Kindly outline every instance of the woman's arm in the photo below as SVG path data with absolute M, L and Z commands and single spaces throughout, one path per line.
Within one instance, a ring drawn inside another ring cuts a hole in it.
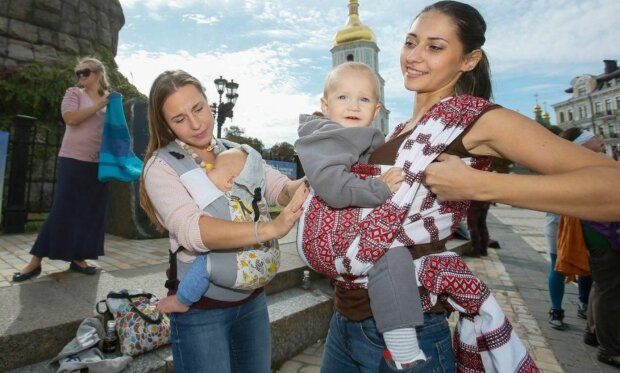
M 273 221 L 261 222 L 256 226 L 254 222 L 246 223 L 232 222 L 215 218 L 205 215 L 201 216 L 199 223 L 202 242 L 208 247 L 213 250 L 234 248 L 248 246 L 274 239 L 278 239 L 284 237 L 292 228 L 300 217 L 303 212 L 302 206 L 308 194 L 308 190 L 305 186 L 296 190 L 288 204 Z
M 455 156 L 441 155 L 436 162 L 428 166 L 425 172 L 425 182 L 438 197 L 445 200 L 475 200 L 494 201 L 535 210 L 546 211 L 598 221 L 619 221 L 620 215 L 620 164 L 611 159 L 576 145 L 557 136 L 530 119 L 507 109 L 495 109 L 484 114 L 464 139 L 465 148 L 473 154 L 494 156 L 508 159 L 540 174 L 534 175 L 502 174 L 479 171 L 467 166 Z
M 62 116 L 64 121 L 66 125 L 70 126 L 74 126 L 78 125 L 87 119 L 94 115 L 100 110 L 108 104 L 107 94 L 98 99 L 92 106 L 87 107 L 83 109 L 77 109 L 79 106 L 75 105 L 76 109 L 74 110 L 70 109 L 66 111 L 63 110 Z M 68 98 L 67 95 L 72 95 L 77 93 L 68 91 L 64 98 L 70 100 L 74 98 Z M 63 106 L 65 103 L 63 101 Z
M 203 251 L 222 249 L 229 249 L 252 245 L 257 243 L 255 232 L 255 223 L 241 223 L 220 219 L 206 215 L 195 203 L 179 179 L 175 171 L 160 158 L 152 158 L 145 166 L 145 187 L 158 217 L 162 224 L 169 232 L 171 238 L 181 246 L 193 251 Z M 259 241 L 264 242 L 270 239 L 283 237 L 294 225 L 301 215 L 302 211 L 301 207 L 309 191 L 305 188 L 299 188 L 292 196 L 289 206 L 283 210 L 277 218 L 269 222 L 260 222 L 257 231 Z

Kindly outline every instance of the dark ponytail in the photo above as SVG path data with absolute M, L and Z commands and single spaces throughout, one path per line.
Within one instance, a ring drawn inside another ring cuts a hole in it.
M 573 127 L 565 130 L 558 134 L 561 137 L 567 140 L 572 142 L 582 134 L 582 130 L 581 129 L 577 127 Z
M 485 42 L 486 23 L 480 13 L 473 6 L 456 1 L 440 1 L 426 7 L 419 14 L 431 11 L 437 11 L 449 16 L 457 27 L 457 34 L 463 46 L 464 53 L 467 54 L 477 49 L 482 52 L 482 58 L 473 70 L 464 72 L 456 84 L 455 89 L 455 95 L 467 94 L 486 99 L 492 98 L 492 87 L 490 73 L 490 65 L 486 54 L 482 48 Z

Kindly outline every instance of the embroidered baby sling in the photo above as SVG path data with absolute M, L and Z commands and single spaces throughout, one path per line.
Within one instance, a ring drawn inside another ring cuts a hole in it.
M 225 193 L 218 190 L 205 173 L 183 149 L 175 142 L 171 142 L 156 154 L 176 171 L 181 181 L 198 206 L 211 216 L 236 222 L 270 221 L 267 202 L 262 193 L 265 189 L 265 175 L 262 158 L 255 150 L 246 145 L 240 145 L 224 140 L 218 140 L 218 148 L 242 147 L 248 154 L 245 166 L 240 174 L 235 180 L 232 191 Z M 210 264 L 210 284 L 205 296 L 212 299 L 229 302 L 240 301 L 251 295 L 254 290 L 264 286 L 276 275 L 279 266 L 280 252 L 277 240 L 270 240 L 261 245 L 257 244 L 240 250 L 223 250 L 211 251 L 207 253 Z M 179 262 L 172 253 L 171 268 L 171 278 L 167 283 L 167 287 L 171 287 L 176 278 L 176 268 L 187 268 L 191 263 Z
M 405 180 L 396 193 L 383 204 L 373 209 L 352 208 L 332 209 L 312 192 L 304 203 L 305 212 L 300 221 L 297 240 L 298 253 L 311 268 L 335 280 L 338 286 L 345 288 L 363 288 L 367 281 L 365 274 L 390 247 L 403 246 L 435 242 L 449 236 L 466 212 L 470 202 L 439 201 L 422 183 L 424 169 L 455 139 L 483 113 L 494 104 L 486 100 L 470 96 L 458 96 L 438 102 L 423 116 L 412 132 L 402 144 L 397 154 L 395 165 L 403 169 Z M 362 177 L 371 177 L 381 173 L 381 167 L 372 165 L 358 165 L 353 168 Z M 488 169 L 490 162 L 487 158 L 466 158 L 465 162 L 477 169 Z
M 300 221 L 297 240 L 299 254 L 311 268 L 334 279 L 337 286 L 348 289 L 365 287 L 367 280 L 365 274 L 390 247 L 415 245 L 439 241 L 449 236 L 466 213 L 469 203 L 441 201 L 422 184 L 423 170 L 455 139 L 483 113 L 494 105 L 488 101 L 470 96 L 459 96 L 439 102 L 428 111 L 401 146 L 397 154 L 395 165 L 403 168 L 406 180 L 396 193 L 382 205 L 373 209 L 347 208 L 335 210 L 330 208 L 317 196 L 311 194 L 304 203 L 305 212 Z M 539 372 L 536 366 L 487 286 L 469 270 L 463 260 L 455 253 L 446 252 L 421 257 L 415 261 L 416 275 L 419 284 L 429 290 L 422 298 L 423 308 L 427 313 L 438 300 L 460 313 L 455 332 L 454 346 L 458 372 Z M 365 178 L 381 174 L 380 168 L 372 165 L 359 165 L 354 168 Z M 463 160 L 476 169 L 487 170 L 491 161 L 485 158 Z

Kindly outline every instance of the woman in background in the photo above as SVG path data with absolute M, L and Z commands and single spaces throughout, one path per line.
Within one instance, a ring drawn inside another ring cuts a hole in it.
M 104 254 L 105 221 L 108 201 L 108 185 L 97 180 L 99 155 L 109 85 L 105 67 L 100 60 L 90 57 L 84 57 L 78 61 L 74 71 L 78 82 L 78 86 L 67 89 L 61 104 L 61 114 L 66 125 L 65 132 L 59 153 L 57 181 L 52 208 L 30 252 L 33 256 L 27 266 L 13 276 L 13 282 L 21 282 L 40 275 L 42 268 L 42 258 L 70 261 L 69 269 L 83 274 L 92 275 L 96 273 L 96 267 L 88 265 L 86 259 L 95 260 Z

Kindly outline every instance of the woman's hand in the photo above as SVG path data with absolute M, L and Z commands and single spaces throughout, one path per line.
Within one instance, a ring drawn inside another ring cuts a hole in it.
M 263 236 L 262 231 L 262 226 L 265 225 L 265 233 L 270 233 L 268 237 L 273 238 L 282 238 L 289 232 L 301 216 L 303 212 L 302 206 L 309 192 L 308 186 L 304 183 L 303 185 L 297 188 L 290 201 L 282 210 L 278 216 L 272 221 L 260 224 L 259 228 L 259 237 L 261 237 L 261 242 Z
M 402 172 L 402 168 L 398 167 L 392 167 L 376 178 L 380 180 L 386 184 L 391 192 L 393 193 L 398 190 L 401 184 L 405 179 Z
M 109 93 L 107 93 L 102 96 L 95 102 L 95 106 L 97 107 L 97 110 L 100 110 L 107 106 L 108 101 L 108 97 Z
M 424 172 L 424 179 L 423 183 L 429 190 L 437 195 L 438 199 L 446 201 L 451 200 L 455 201 L 462 200 L 470 200 L 475 199 L 473 194 L 476 190 L 476 175 L 479 171 L 472 168 L 465 164 L 458 156 L 450 155 L 443 153 L 436 158 L 436 161 L 427 166 Z

